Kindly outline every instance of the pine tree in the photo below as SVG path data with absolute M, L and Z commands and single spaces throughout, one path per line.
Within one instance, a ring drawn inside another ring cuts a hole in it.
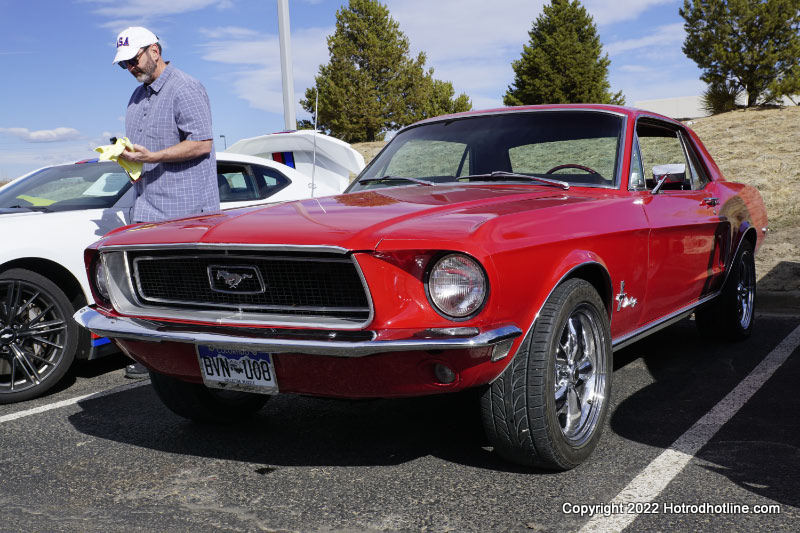
M 682 51 L 703 70 L 702 80 L 712 85 L 720 85 L 732 82 L 748 94 L 748 107 L 799 89 L 800 63 L 800 0 L 684 0 L 684 6 L 678 11 L 685 21 L 684 26 L 687 34 Z
M 508 89 L 503 100 L 506 105 L 517 105 L 559 103 L 603 103 L 624 104 L 624 98 L 621 92 L 611 94 L 608 79 L 608 68 L 610 61 L 607 54 L 602 55 L 602 45 L 592 18 L 578 0 L 552 0 L 535 20 L 529 33 L 530 41 L 523 48 L 521 58 L 512 63 L 515 74 L 514 82 Z
M 470 99 L 464 93 L 453 99 L 454 91 L 451 83 L 433 79 L 433 68 L 425 69 L 426 56 L 422 52 L 415 58 L 409 57 L 409 42 L 396 21 L 390 17 L 388 8 L 376 0 L 350 0 L 348 7 L 337 10 L 335 31 L 327 40 L 330 58 L 329 64 L 320 66 L 315 86 L 306 90 L 305 98 L 299 102 L 305 110 L 313 115 L 315 111 L 315 98 L 319 90 L 318 127 L 348 142 L 374 141 L 382 138 L 386 131 L 394 130 L 418 120 L 443 113 L 471 110 Z

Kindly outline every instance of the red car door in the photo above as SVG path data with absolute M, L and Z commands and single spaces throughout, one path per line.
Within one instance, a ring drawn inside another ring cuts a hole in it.
M 710 184 L 704 190 L 666 191 L 644 199 L 644 208 L 651 229 L 648 265 L 648 287 L 643 319 L 646 323 L 685 307 L 717 289 L 724 272 L 724 249 L 727 233 L 726 224 L 718 214 L 717 206 L 712 204 L 718 201 L 711 190 L 714 184 Z
M 642 317 L 643 325 L 685 308 L 718 289 L 723 278 L 725 250 L 729 224 L 718 214 L 721 200 L 716 193 L 716 185 L 709 180 L 691 145 L 678 129 L 657 122 L 641 121 L 637 126 L 637 139 L 641 153 L 644 176 L 648 176 L 645 186 L 650 192 L 642 196 L 642 203 L 650 228 L 647 286 L 647 295 Z M 659 179 L 669 172 L 673 172 L 673 182 L 666 181 L 657 188 Z

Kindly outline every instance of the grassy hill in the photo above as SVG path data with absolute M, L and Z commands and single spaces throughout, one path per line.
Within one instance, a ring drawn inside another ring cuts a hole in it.
M 700 137 L 728 180 L 746 183 L 754 186 L 760 191 L 767 208 L 770 231 L 756 259 L 760 290 L 777 291 L 800 291 L 800 151 L 797 146 L 800 136 L 800 106 L 777 109 L 756 109 L 740 110 L 695 120 L 689 125 Z

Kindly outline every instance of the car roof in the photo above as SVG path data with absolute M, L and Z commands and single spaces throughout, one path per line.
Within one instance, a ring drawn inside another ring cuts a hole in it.
M 582 110 L 606 112 L 620 114 L 634 119 L 641 115 L 659 119 L 673 124 L 683 126 L 680 122 L 663 115 L 642 109 L 625 106 L 606 104 L 590 104 L 556 104 L 513 106 L 480 110 L 474 110 L 451 114 L 443 115 L 422 120 L 400 129 L 398 132 L 424 124 L 463 118 L 478 116 L 494 115 L 543 111 Z

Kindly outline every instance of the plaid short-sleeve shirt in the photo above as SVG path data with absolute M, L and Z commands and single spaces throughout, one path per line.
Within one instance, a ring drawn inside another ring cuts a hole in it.
M 149 85 L 142 84 L 134 92 L 129 102 L 126 114 L 126 135 L 133 143 L 141 145 L 151 151 L 159 151 L 185 140 L 200 141 L 213 139 L 209 99 L 203 86 L 198 80 L 171 66 L 167 65 L 160 75 Z M 149 164 L 144 164 L 141 177 L 135 184 L 137 196 L 132 218 L 134 222 L 149 222 L 219 212 L 220 206 L 215 154 L 213 148 L 210 154 L 184 162 Z

